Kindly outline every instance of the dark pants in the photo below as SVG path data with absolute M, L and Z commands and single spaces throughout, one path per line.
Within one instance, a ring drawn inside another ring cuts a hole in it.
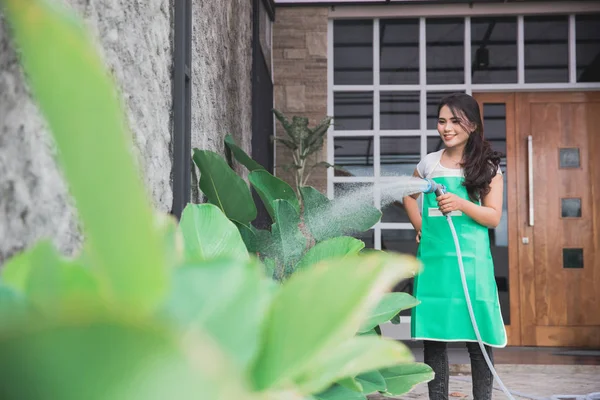
M 446 342 L 430 341 L 424 341 L 424 360 L 433 370 L 436 378 L 428 383 L 429 395 L 430 400 L 448 400 L 449 384 L 449 367 Z M 473 394 L 474 400 L 490 400 L 492 397 L 493 381 L 493 375 L 486 362 L 478 342 L 467 342 L 466 345 L 470 355 L 473 387 Z M 488 355 L 493 364 L 493 357 L 491 347 L 485 346 Z

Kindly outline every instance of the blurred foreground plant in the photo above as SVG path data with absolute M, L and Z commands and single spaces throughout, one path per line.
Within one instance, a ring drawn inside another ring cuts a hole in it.
M 280 286 L 264 275 L 264 266 L 247 252 L 237 227 L 213 204 L 187 206 L 179 228 L 173 219 L 154 216 L 130 154 L 131 142 L 115 87 L 81 24 L 68 10 L 44 0 L 0 0 L 31 89 L 55 139 L 61 165 L 80 214 L 86 240 L 83 253 L 76 259 L 63 259 L 47 241 L 11 259 L 3 268 L 0 283 L 0 396 L 3 400 L 74 399 L 148 400 L 172 397 L 180 399 L 249 400 L 332 398 L 347 391 L 364 399 L 359 392 L 368 386 L 387 393 L 409 390 L 411 385 L 431 378 L 431 370 L 420 364 L 405 364 L 413 359 L 403 344 L 368 335 L 354 336 L 371 321 L 368 314 L 398 280 L 415 275 L 419 266 L 414 258 L 385 254 L 357 255 L 321 263 L 297 274 Z M 187 235 L 180 252 L 180 230 L 194 230 L 194 237 Z M 387 368 L 380 378 L 370 379 L 369 371 Z

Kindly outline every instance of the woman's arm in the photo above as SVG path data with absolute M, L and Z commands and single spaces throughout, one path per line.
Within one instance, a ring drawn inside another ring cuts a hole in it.
M 438 204 L 442 212 L 461 211 L 473 219 L 480 224 L 489 228 L 496 228 L 500 222 L 502 212 L 503 194 L 503 180 L 502 175 L 498 174 L 492 180 L 490 184 L 490 191 L 482 200 L 482 206 L 478 205 L 451 193 L 441 196 L 437 198 Z
M 416 194 L 404 197 L 403 200 L 404 207 L 408 215 L 410 221 L 413 226 L 417 232 L 417 241 L 419 241 L 420 234 L 422 223 L 422 219 L 418 205 L 417 200 L 421 193 Z M 413 176 L 420 177 L 419 172 L 415 169 Z

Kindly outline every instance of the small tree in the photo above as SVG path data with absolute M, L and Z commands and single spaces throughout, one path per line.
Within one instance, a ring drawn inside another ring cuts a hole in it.
M 315 168 L 327 168 L 336 166 L 323 161 L 319 162 L 309 163 L 309 157 L 318 155 L 322 150 L 326 133 L 332 122 L 333 118 L 329 116 L 325 118 L 314 128 L 310 128 L 308 118 L 304 117 L 293 116 L 291 121 L 283 114 L 277 110 L 273 109 L 274 114 L 284 128 L 287 137 L 273 137 L 273 140 L 280 142 L 291 151 L 293 162 L 279 166 L 286 171 L 294 170 L 294 177 L 295 191 L 299 194 L 299 188 L 305 186 Z

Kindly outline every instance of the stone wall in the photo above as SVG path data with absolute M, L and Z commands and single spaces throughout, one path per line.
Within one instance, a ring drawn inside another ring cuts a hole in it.
M 171 140 L 172 130 L 173 0 L 131 0 L 123 3 L 110 0 L 68 0 L 74 9 L 81 15 L 98 41 L 99 49 L 120 87 L 133 136 L 138 163 L 150 197 L 158 210 L 168 212 L 172 205 L 172 187 L 171 180 L 172 158 Z M 80 247 L 82 238 L 78 228 L 77 216 L 63 178 L 54 160 L 55 150 L 50 136 L 25 83 L 15 52 L 10 43 L 6 26 L 0 14 L 0 265 L 9 257 L 44 238 L 50 238 L 63 253 L 72 254 Z M 231 132 L 244 149 L 251 151 L 251 72 L 252 0 L 222 0 L 218 2 L 195 1 L 193 20 L 193 98 L 192 147 L 223 151 L 222 137 Z
M 290 118 L 295 115 L 309 118 L 310 126 L 314 126 L 327 115 L 327 21 L 328 11 L 327 7 L 277 7 L 273 33 L 273 56 L 275 103 L 275 108 L 284 113 Z M 308 184 L 325 193 L 327 185 L 327 175 L 325 169 L 320 169 L 312 173 Z M 291 156 L 288 149 L 278 143 L 276 147 L 276 165 L 280 166 L 291 161 Z M 276 167 L 276 174 L 289 182 L 293 182 L 292 174 Z M 286 135 L 283 128 L 277 123 L 276 136 Z M 317 161 L 326 160 L 326 145 Z

